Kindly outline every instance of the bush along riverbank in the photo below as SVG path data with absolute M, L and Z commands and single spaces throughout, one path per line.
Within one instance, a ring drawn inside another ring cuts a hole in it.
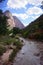
M 19 37 L 14 37 L 12 38 L 12 37 L 4 36 L 0 38 L 0 57 L 2 57 L 2 59 L 1 60 L 3 60 L 1 61 L 2 63 L 1 65 L 11 65 L 13 61 L 15 56 L 16 56 L 17 52 L 22 48 L 23 45 L 22 42 L 20 41 Z M 7 56 L 9 57 L 7 58 Z M 4 57 L 5 57 L 5 60 Z M 11 52 L 10 52 L 11 51 Z M 3 61 L 3 62 L 2 61 Z
M 14 44 L 12 44 L 17 46 L 15 50 L 14 48 L 10 56 L 9 57 L 9 61 L 11 61 L 12 62 L 18 51 L 22 48 L 23 44 L 19 41 L 15 41 L 17 42 L 14 42 Z

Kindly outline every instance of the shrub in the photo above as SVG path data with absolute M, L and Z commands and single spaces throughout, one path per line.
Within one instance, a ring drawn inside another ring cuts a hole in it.
M 9 57 L 9 61 L 13 61 L 13 60 L 16 55 L 18 51 L 18 49 L 13 49 L 13 51 Z
M 6 48 L 1 46 L 0 47 L 0 56 L 3 55 L 3 54 L 6 50 Z
M 21 49 L 22 45 L 22 43 L 18 40 L 16 41 L 14 41 L 13 45 L 17 46 L 18 49 Z

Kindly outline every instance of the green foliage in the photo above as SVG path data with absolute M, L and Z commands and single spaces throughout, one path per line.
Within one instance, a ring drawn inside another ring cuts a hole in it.
M 43 40 L 43 33 L 37 33 L 34 35 L 35 39 L 39 40 Z
M 5 35 L 7 32 L 8 31 L 7 26 L 7 18 L 0 9 L 0 35 Z
M 1 46 L 0 47 L 0 56 L 3 55 L 3 54 L 6 50 L 6 48 Z
M 23 37 L 27 38 L 31 38 L 34 39 L 32 38 L 36 39 L 43 40 L 43 15 L 42 15 L 34 21 L 29 24 L 26 28 L 22 30 L 22 33 Z
M 13 46 L 16 46 L 16 49 L 13 49 L 13 51 L 9 57 L 9 61 L 11 61 L 12 62 L 17 53 L 21 48 L 23 45 L 18 38 L 14 41 Z
M 14 37 L 14 38 L 7 36 L 1 36 L 0 40 L 0 44 L 3 45 L 11 45 L 13 42 L 13 45 L 16 45 L 18 47 L 22 45 L 22 44 L 19 39 L 18 37 Z
M 15 40 L 13 44 L 13 45 L 17 46 L 15 50 L 14 48 L 13 51 L 9 57 L 9 61 L 13 61 L 14 58 L 19 50 L 19 48 L 20 50 L 23 45 L 24 44 L 21 44 L 20 40 Z
M 20 33 L 20 29 L 15 27 L 13 29 L 13 34 L 15 34 L 15 35 Z
M 22 49 L 21 48 L 23 44 L 19 41 L 21 40 L 16 39 L 18 40 L 14 41 L 13 45 L 17 46 L 18 49 Z
M 0 39 L 0 44 L 5 45 L 9 45 L 17 39 L 10 37 L 6 35 L 7 36 L 1 36 Z
M 18 49 L 13 49 L 13 51 L 9 57 L 9 61 L 11 61 L 12 62 L 18 51 Z

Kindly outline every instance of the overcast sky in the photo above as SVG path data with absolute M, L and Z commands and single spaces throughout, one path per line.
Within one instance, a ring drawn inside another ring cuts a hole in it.
M 43 0 L 5 0 L 4 2 L 0 3 L 0 9 L 2 9 L 4 11 L 9 10 L 12 14 L 13 16 L 17 16 L 25 26 L 27 25 L 38 17 L 43 13 L 43 9 L 41 9 L 41 5 L 43 5 L 42 2 Z

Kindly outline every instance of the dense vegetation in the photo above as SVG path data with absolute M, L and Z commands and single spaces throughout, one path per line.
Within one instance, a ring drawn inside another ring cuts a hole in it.
M 9 57 L 9 61 L 11 61 L 11 63 L 19 50 L 19 48 L 20 50 L 22 46 L 22 42 L 21 44 L 19 40 L 15 41 L 14 41 L 13 45 L 18 47 L 15 49 L 14 48 L 10 56 Z
M 29 24 L 26 28 L 22 30 L 22 35 L 27 38 L 40 40 L 43 40 L 43 15 L 42 15 L 34 21 Z
M 7 53 L 5 52 L 12 49 L 13 51 L 9 56 L 8 61 L 13 61 L 13 60 L 19 49 L 21 49 L 22 45 L 21 41 L 20 40 L 18 35 L 16 34 L 20 34 L 20 31 L 22 31 L 18 28 L 14 27 L 13 29 L 9 30 L 9 26 L 7 22 L 8 17 L 5 16 L 2 10 L 0 10 L 0 57 L 4 54 L 2 53 Z M 9 52 L 8 51 L 8 53 L 9 53 Z M 5 65 L 5 64 L 4 63 L 4 65 Z
M 0 46 L 0 56 L 4 55 L 3 54 L 6 50 L 6 48 L 2 46 Z
M 7 18 L 3 13 L 1 9 L 0 12 L 0 35 L 4 35 L 7 34 L 8 29 L 7 28 Z
M 13 34 L 17 35 L 15 34 L 20 34 L 20 30 L 21 31 L 19 28 L 15 27 L 14 26 L 12 33 L 13 31 Z

